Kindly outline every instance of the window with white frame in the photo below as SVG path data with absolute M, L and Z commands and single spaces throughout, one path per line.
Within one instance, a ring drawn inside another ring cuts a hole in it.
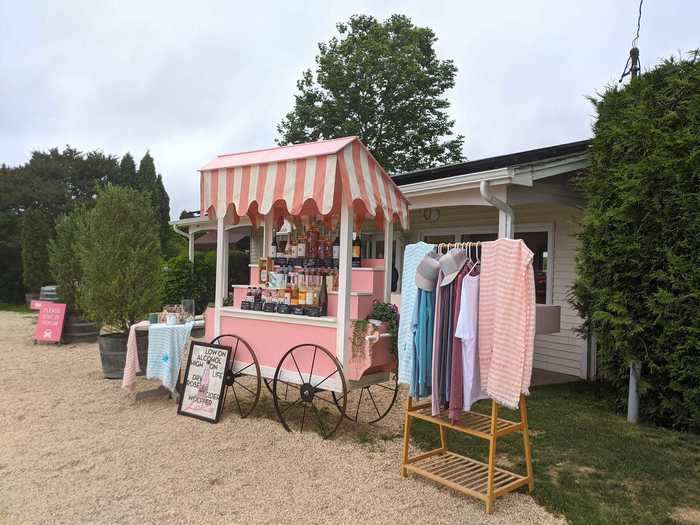
M 549 224 L 541 225 L 516 225 L 514 237 L 518 239 L 522 239 L 534 254 L 533 261 L 535 284 L 536 302 L 540 304 L 552 304 L 553 254 L 553 225 Z M 456 231 L 452 229 L 426 230 L 420 234 L 420 238 L 425 242 L 433 244 L 457 242 L 483 242 L 497 239 L 497 232 L 495 228 L 475 228 L 467 230 L 463 229 Z

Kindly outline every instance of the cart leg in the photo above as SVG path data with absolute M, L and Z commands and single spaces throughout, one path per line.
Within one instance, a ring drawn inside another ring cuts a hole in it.
M 529 492 L 532 492 L 534 488 L 534 479 L 531 455 L 531 449 L 529 441 L 528 420 L 527 406 L 525 396 L 521 395 L 520 400 L 520 414 L 523 425 L 522 433 L 523 437 L 523 445 L 526 465 L 526 469 L 528 480 L 528 486 Z
M 407 472 L 406 465 L 408 464 L 409 454 L 409 450 L 410 434 L 412 417 L 410 417 L 409 412 L 412 406 L 410 394 L 406 400 L 405 406 L 404 423 L 404 435 L 402 455 L 402 461 L 401 474 L 403 477 L 407 477 Z
M 440 438 L 441 451 L 446 451 L 447 449 L 446 432 L 446 428 L 440 424 L 439 428 Z
M 489 446 L 488 466 L 487 489 L 486 513 L 493 513 L 494 495 L 494 476 L 496 456 L 496 437 L 498 410 L 497 402 L 492 399 L 491 424 Z

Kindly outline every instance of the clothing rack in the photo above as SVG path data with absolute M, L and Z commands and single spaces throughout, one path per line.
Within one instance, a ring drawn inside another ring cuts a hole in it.
M 401 472 L 402 476 L 407 477 L 409 472 L 419 475 L 467 495 L 477 498 L 485 502 L 487 513 L 493 513 L 495 499 L 526 485 L 532 493 L 534 482 L 528 428 L 527 407 L 525 397 L 521 395 L 519 405 L 520 421 L 516 422 L 498 417 L 498 404 L 491 400 L 491 416 L 471 411 L 463 412 L 457 424 L 450 422 L 448 411 L 443 409 L 437 416 L 431 416 L 431 402 L 414 405 L 411 396 L 407 398 L 405 409 L 403 450 Z M 526 470 L 526 475 L 520 475 L 496 466 L 497 439 L 518 431 L 522 433 Z M 489 441 L 488 463 L 484 463 L 447 450 L 446 430 L 448 429 Z M 414 418 L 434 424 L 439 428 L 440 446 L 433 450 L 409 457 L 409 446 L 411 425 Z
M 517 422 L 498 417 L 499 408 L 496 401 L 491 400 L 491 416 L 473 411 L 463 412 L 457 422 L 450 421 L 448 409 L 442 409 L 438 416 L 432 416 L 431 402 L 414 404 L 412 396 L 408 396 L 405 407 L 403 447 L 401 471 L 402 476 L 407 477 L 409 472 L 419 475 L 462 493 L 485 501 L 486 513 L 493 513 L 495 499 L 526 485 L 531 493 L 534 488 L 534 481 L 528 430 L 527 406 L 525 398 L 522 394 L 519 401 L 520 421 Z M 514 432 L 522 432 L 523 446 L 526 471 L 524 476 L 496 466 L 497 440 Z M 486 463 L 447 450 L 447 429 L 489 441 L 488 459 Z M 413 419 L 419 419 L 435 425 L 439 428 L 440 446 L 433 450 L 412 456 L 409 455 L 410 432 Z M 460 242 L 456 243 L 441 243 L 435 246 L 435 251 L 440 255 L 455 247 L 467 250 L 471 263 L 480 264 L 479 252 L 482 242 Z M 476 257 L 472 260 L 472 248 Z

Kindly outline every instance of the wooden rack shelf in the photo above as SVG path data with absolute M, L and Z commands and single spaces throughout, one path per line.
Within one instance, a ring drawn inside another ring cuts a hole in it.
M 493 400 L 491 404 L 491 416 L 475 412 L 464 412 L 457 422 L 451 422 L 446 411 L 442 411 L 437 416 L 432 416 L 430 403 L 414 405 L 411 397 L 407 398 L 404 426 L 403 458 L 401 472 L 404 477 L 411 473 L 417 474 L 470 496 L 480 499 L 486 503 L 486 511 L 491 514 L 495 499 L 507 493 L 526 485 L 532 492 L 534 485 L 528 432 L 526 399 L 521 395 L 520 404 L 521 421 L 515 422 L 498 417 L 498 404 Z M 520 475 L 495 466 L 496 450 L 496 442 L 500 438 L 516 431 L 522 432 L 527 475 Z M 447 450 L 446 435 L 448 429 L 490 441 L 488 463 L 484 463 Z M 410 457 L 409 452 L 410 428 L 413 419 L 420 419 L 438 426 L 440 433 L 440 448 Z

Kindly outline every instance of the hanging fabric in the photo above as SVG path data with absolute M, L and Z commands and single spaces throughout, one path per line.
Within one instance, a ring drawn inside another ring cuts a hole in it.
M 412 397 L 419 398 L 429 396 L 432 391 L 431 377 L 432 370 L 433 337 L 435 310 L 435 288 L 440 266 L 435 254 L 431 251 L 424 256 L 416 271 L 416 284 L 418 289 L 417 302 L 413 323 L 414 331 L 414 349 L 415 353 L 413 378 L 410 391 Z
M 517 409 L 521 391 L 528 396 L 531 376 L 534 347 L 535 319 L 535 292 L 532 262 L 533 254 L 523 241 L 504 238 L 482 244 L 478 331 L 478 348 L 481 384 L 490 398 L 510 408 Z
M 397 342 L 398 354 L 398 382 L 405 384 L 411 384 L 414 373 L 414 361 L 415 357 L 414 342 L 414 329 L 413 322 L 417 305 L 416 269 L 426 254 L 433 251 L 434 245 L 421 242 L 407 245 L 404 252 L 404 263 L 402 275 L 401 300 L 399 311 L 399 325 Z

